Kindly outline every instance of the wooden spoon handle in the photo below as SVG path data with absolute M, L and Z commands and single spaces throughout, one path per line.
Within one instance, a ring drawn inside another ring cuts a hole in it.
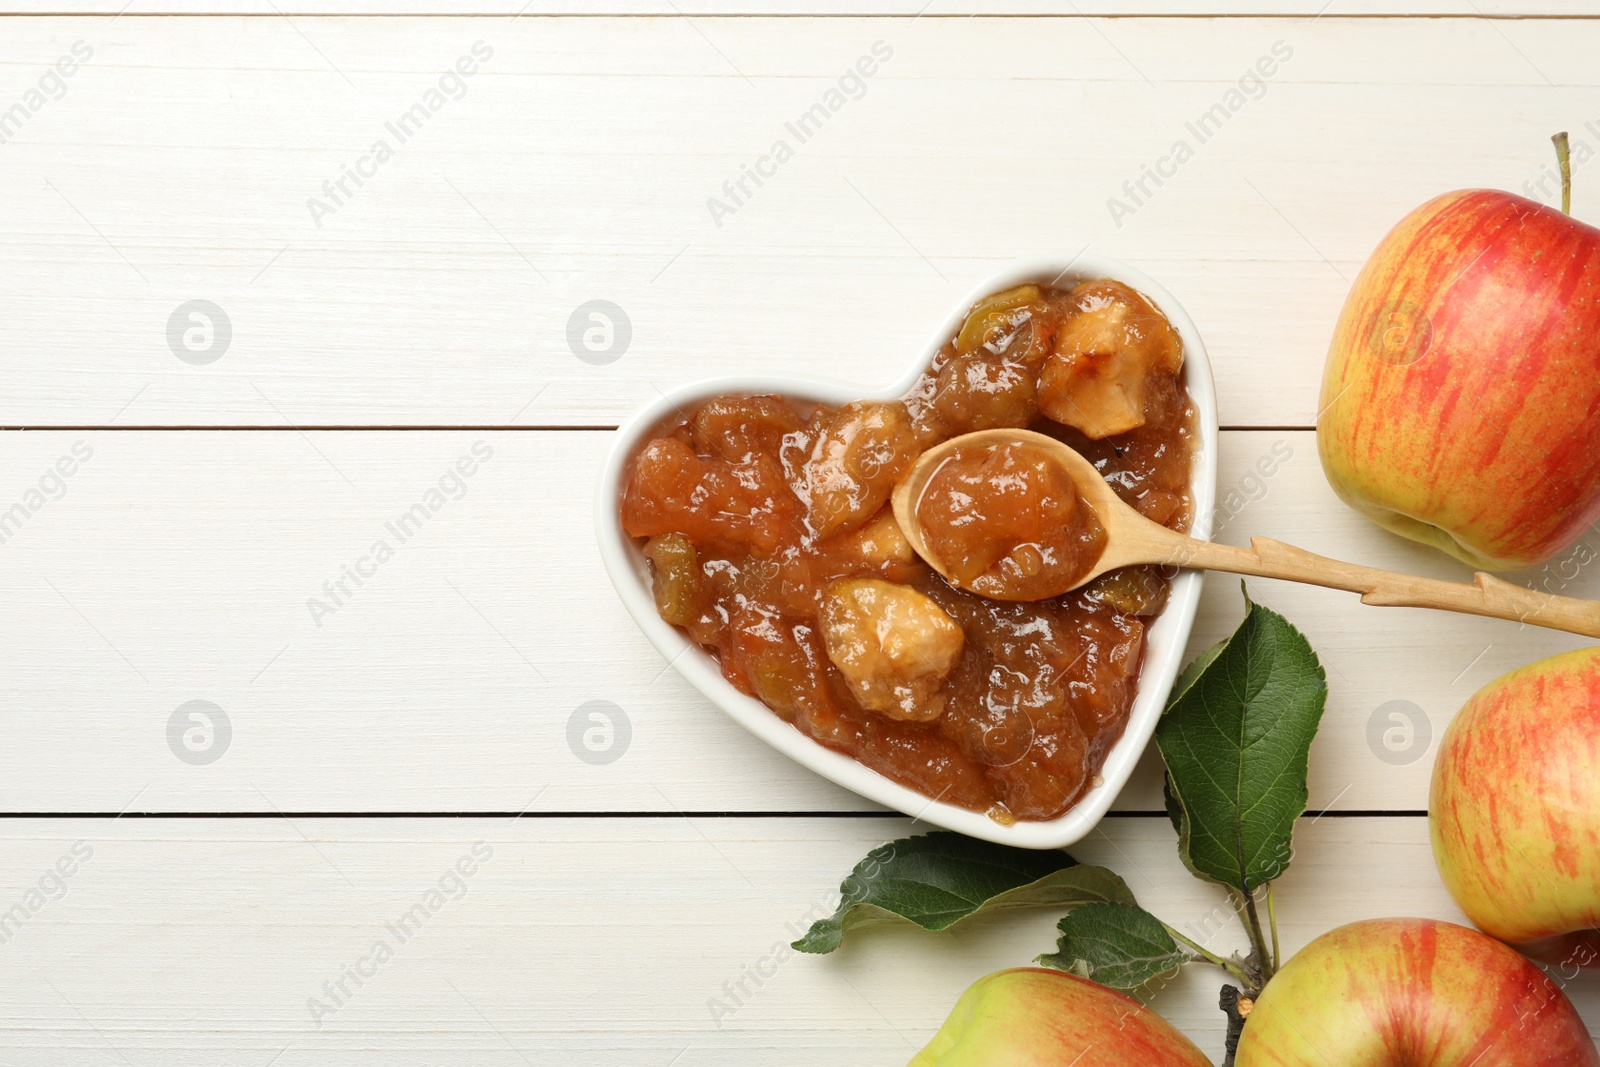
M 1249 549 L 1187 538 L 1173 546 L 1168 564 L 1282 579 L 1361 593 L 1363 604 L 1430 608 L 1511 620 L 1600 639 L 1600 602 L 1553 595 L 1522 587 L 1479 571 L 1470 584 L 1407 575 L 1330 559 L 1272 539 L 1255 537 Z

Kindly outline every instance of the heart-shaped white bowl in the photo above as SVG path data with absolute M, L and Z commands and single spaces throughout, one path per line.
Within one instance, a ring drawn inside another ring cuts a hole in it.
M 1029 848 L 1059 848 L 1080 840 L 1097 824 L 1127 781 L 1151 737 L 1179 669 L 1198 604 L 1203 574 L 1184 570 L 1173 580 L 1168 605 L 1149 629 L 1137 694 L 1125 731 L 1106 757 L 1098 783 L 1058 819 L 1001 825 L 981 813 L 941 803 L 885 777 L 848 756 L 824 747 L 724 680 L 714 658 L 657 615 L 646 558 L 621 526 L 619 506 L 631 458 L 662 428 L 689 415 L 701 402 L 723 394 L 779 394 L 836 406 L 857 399 L 897 399 L 906 393 L 942 346 L 958 331 L 972 305 L 991 293 L 1030 282 L 1059 285 L 1104 278 L 1121 281 L 1152 299 L 1182 336 L 1188 392 L 1198 410 L 1199 436 L 1190 483 L 1195 517 L 1192 534 L 1209 537 L 1215 489 L 1218 433 L 1214 384 L 1204 345 L 1190 317 L 1168 291 L 1143 273 L 1113 259 L 1084 254 L 1070 261 L 1042 259 L 1021 262 L 985 280 L 958 302 L 897 382 L 872 391 L 852 383 L 774 375 L 754 375 L 707 380 L 676 388 L 644 408 L 620 428 L 601 474 L 596 500 L 596 524 L 602 560 L 622 600 L 646 636 L 687 681 L 747 730 L 813 771 L 869 799 L 929 823 L 989 841 Z

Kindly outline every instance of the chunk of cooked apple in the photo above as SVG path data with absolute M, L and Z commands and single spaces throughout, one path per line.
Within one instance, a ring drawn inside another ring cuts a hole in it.
M 893 488 L 915 460 L 921 449 L 905 403 L 856 401 L 843 406 L 821 420 L 797 479 L 796 492 L 807 507 L 807 520 L 818 540 L 859 528 L 869 522 L 888 499 Z
M 963 629 L 933 600 L 909 586 L 876 579 L 850 579 L 832 583 L 823 594 L 819 615 L 823 640 L 830 661 L 838 668 L 853 695 L 864 708 L 895 720 L 926 722 L 935 720 L 946 710 L 941 685 L 959 660 L 965 639 Z
M 913 564 L 917 558 L 914 550 L 901 529 L 890 506 L 885 505 L 867 525 L 826 542 L 826 548 L 834 559 L 860 567 L 886 568 Z
M 1182 364 L 1182 340 L 1163 314 L 1139 292 L 1111 279 L 1081 283 L 1068 296 L 1075 310 L 1062 325 L 1039 377 L 1039 409 L 1052 420 L 1075 428 L 1097 440 L 1144 426 L 1149 379 L 1158 375 L 1176 375 Z

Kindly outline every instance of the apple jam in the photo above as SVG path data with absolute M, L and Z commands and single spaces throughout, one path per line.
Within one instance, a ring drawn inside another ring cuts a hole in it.
M 889 496 L 925 448 L 970 431 L 1020 426 L 1056 437 L 1089 459 L 1123 500 L 1153 520 L 1178 530 L 1190 522 L 1195 411 L 1181 385 L 1182 341 L 1153 303 L 1123 284 L 1102 279 L 1067 289 L 1027 284 L 981 300 L 903 399 L 830 406 L 773 396 L 718 396 L 666 427 L 634 457 L 621 504 L 623 527 L 644 544 L 659 614 L 713 654 L 728 681 L 812 738 L 927 796 L 1005 821 L 1051 819 L 1063 813 L 1093 784 L 1107 752 L 1122 734 L 1136 691 L 1147 623 L 1165 606 L 1168 580 L 1152 568 L 1119 569 L 1064 595 L 1046 596 L 1037 578 L 1089 573 L 1105 536 L 1063 471 L 1028 447 L 961 449 L 929 482 L 944 478 L 921 519 L 955 585 L 917 558 L 893 517 Z
M 914 505 L 925 548 L 950 584 L 989 598 L 1019 601 L 1041 600 L 1064 593 L 1081 582 L 1104 553 L 1106 531 L 1065 470 L 1044 450 L 1032 444 L 1012 442 L 999 445 L 955 448 L 928 478 Z

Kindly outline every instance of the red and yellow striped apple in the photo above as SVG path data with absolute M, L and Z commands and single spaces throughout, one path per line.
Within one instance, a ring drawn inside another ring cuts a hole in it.
M 1317 438 L 1322 465 L 1336 493 L 1356 509 L 1394 532 L 1438 547 L 1479 568 L 1504 569 L 1534 565 L 1561 554 L 1600 514 L 1600 259 L 1600 230 L 1522 197 L 1495 190 L 1466 190 L 1439 196 L 1408 214 L 1383 238 L 1354 283 L 1338 320 L 1323 375 Z
M 1600 648 L 1588 648 L 1539 661 L 1499 677 L 1472 696 L 1456 716 L 1442 738 L 1432 777 L 1429 820 L 1434 853 L 1444 882 L 1461 910 L 1486 933 L 1511 943 L 1568 937 L 1568 958 L 1580 967 L 1600 962 L 1600 947 L 1584 951 L 1584 944 L 1600 945 L 1600 696 Z
M 1267 985 L 1248 1016 L 1237 1050 L 1237 1067 L 1600 1067 L 1600 1055 L 1574 1007 L 1554 983 L 1518 952 L 1472 929 L 1432 919 L 1384 919 L 1353 923 L 1322 935 L 1288 961 Z
M 907 1067 L 1128 1067 L 1211 1067 L 1210 1062 L 1190 1041 L 1151 1010 L 1129 996 L 1058 970 L 1020 968 L 997 972 L 978 980 L 964 993 L 933 1040 L 910 1063 Z

